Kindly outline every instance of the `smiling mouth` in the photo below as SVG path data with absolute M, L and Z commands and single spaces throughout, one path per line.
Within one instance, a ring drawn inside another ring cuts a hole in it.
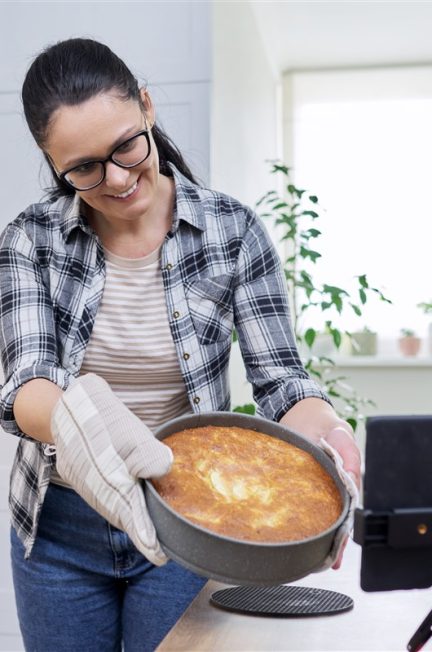
M 135 191 L 136 190 L 138 185 L 138 181 L 136 181 L 131 188 L 130 188 L 126 191 L 120 194 L 112 195 L 110 196 L 117 199 L 125 199 L 132 195 Z

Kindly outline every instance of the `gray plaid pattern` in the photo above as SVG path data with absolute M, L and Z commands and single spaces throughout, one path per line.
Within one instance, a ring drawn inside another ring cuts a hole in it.
M 247 372 L 260 413 L 270 420 L 278 421 L 288 409 L 301 399 L 312 396 L 327 399 L 317 384 L 310 379 L 300 361 L 292 334 L 284 275 L 272 242 L 259 218 L 249 209 L 230 197 L 192 184 L 173 168 L 176 191 L 176 204 L 172 229 L 162 246 L 161 265 L 171 329 L 192 411 L 199 412 L 230 410 L 228 369 L 232 328 L 236 327 Z M 77 196 L 32 205 L 7 226 L 0 239 L 0 345 L 5 381 L 0 393 L 0 423 L 5 431 L 21 437 L 11 475 L 10 504 L 13 524 L 29 555 L 36 536 L 38 517 L 55 460 L 45 447 L 21 433 L 13 416 L 13 403 L 19 387 L 32 378 L 47 378 L 66 390 L 71 379 L 78 376 L 104 287 L 105 271 L 103 248 L 87 223 Z

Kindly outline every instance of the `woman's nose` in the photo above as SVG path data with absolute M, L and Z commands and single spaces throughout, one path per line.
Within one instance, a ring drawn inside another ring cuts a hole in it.
M 105 182 L 108 187 L 114 189 L 121 191 L 127 189 L 129 181 L 130 175 L 130 169 L 123 168 L 110 161 L 105 164 L 106 166 L 106 171 Z

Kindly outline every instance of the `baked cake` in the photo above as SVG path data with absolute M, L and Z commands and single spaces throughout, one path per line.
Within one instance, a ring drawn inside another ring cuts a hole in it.
M 220 534 L 242 540 L 265 542 L 286 542 L 299 540 L 316 535 L 332 526 L 342 512 L 342 499 L 336 484 L 326 470 L 307 452 L 280 439 L 244 428 L 219 426 L 206 426 L 184 430 L 168 436 L 163 440 L 173 451 L 174 461 L 171 471 L 161 478 L 152 480 L 154 486 L 163 499 L 177 512 L 194 523 Z

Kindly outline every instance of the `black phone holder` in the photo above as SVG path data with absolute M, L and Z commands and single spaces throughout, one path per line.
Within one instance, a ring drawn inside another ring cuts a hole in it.
M 384 591 L 404 589 L 425 588 L 432 586 L 432 416 L 379 416 L 366 419 L 366 445 L 363 508 L 356 510 L 354 525 L 354 540 L 362 547 L 361 574 L 360 583 L 364 591 Z M 419 648 L 412 638 L 407 647 L 412 652 Z
M 432 585 L 432 568 L 428 567 L 432 557 L 432 508 L 397 508 L 387 511 L 368 509 L 356 509 L 354 524 L 354 541 L 363 547 L 361 583 L 362 588 L 367 591 L 420 588 L 426 588 Z M 423 566 L 423 560 L 428 564 Z

